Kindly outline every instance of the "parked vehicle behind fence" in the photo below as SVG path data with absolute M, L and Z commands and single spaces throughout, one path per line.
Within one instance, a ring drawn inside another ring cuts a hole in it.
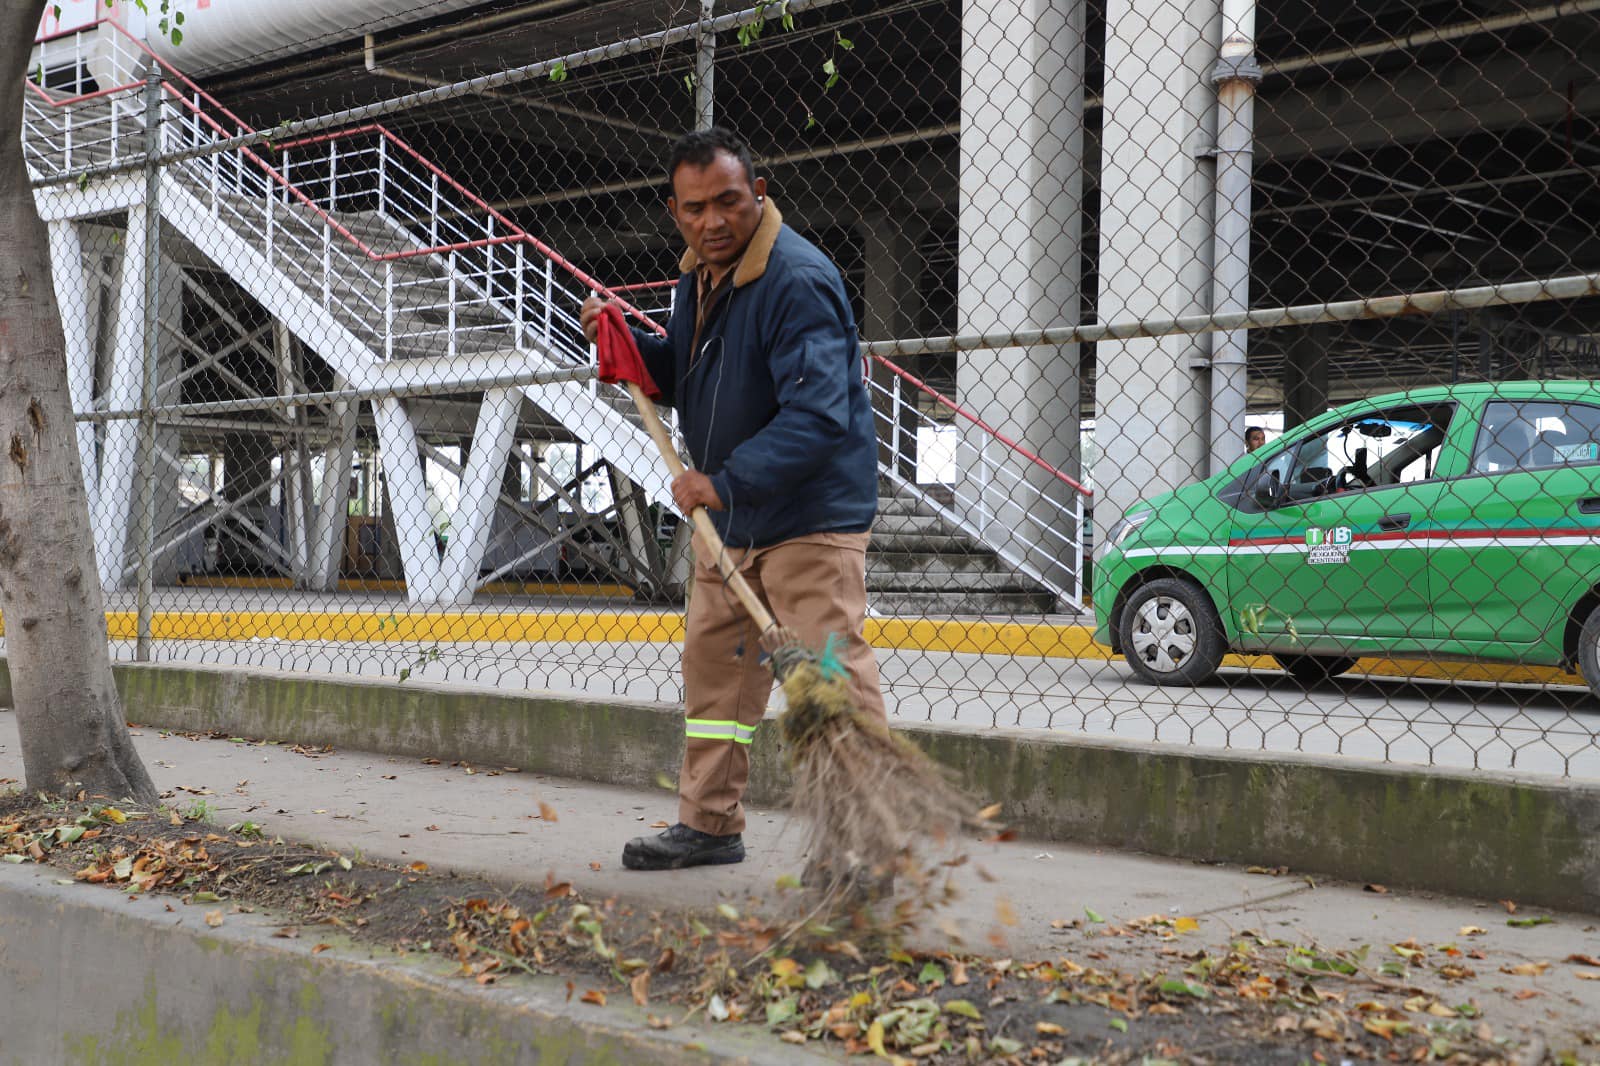
M 1229 651 L 1271 654 L 1291 676 L 1308 683 L 1344 673 L 1362 656 L 1483 661 L 1577 668 L 1600 695 L 1600 381 L 1477 383 L 1392 394 L 1342 406 L 1290 432 L 1211 478 L 1137 504 L 1106 534 L 1095 576 L 1096 639 L 1125 656 L 1137 675 L 1155 684 L 1199 684 L 1214 674 Z

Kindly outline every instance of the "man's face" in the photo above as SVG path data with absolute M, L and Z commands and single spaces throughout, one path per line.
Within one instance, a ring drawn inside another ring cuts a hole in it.
M 1265 441 L 1264 432 L 1258 429 L 1252 429 L 1246 433 L 1246 447 L 1248 452 L 1252 452 L 1262 447 Z
M 719 151 L 707 166 L 680 165 L 673 176 L 673 196 L 668 199 L 668 208 L 686 244 L 701 260 L 718 272 L 726 270 L 743 254 L 759 224 L 762 210 L 760 199 L 765 194 L 765 179 L 757 178 L 752 187 L 739 160 L 729 153 Z

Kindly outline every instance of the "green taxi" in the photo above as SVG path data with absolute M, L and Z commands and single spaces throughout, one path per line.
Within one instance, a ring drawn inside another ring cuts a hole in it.
M 1125 657 L 1138 676 L 1157 684 L 1198 684 L 1213 675 L 1227 652 L 1268 653 L 1293 677 L 1309 683 L 1345 672 L 1362 656 L 1446 659 L 1576 667 L 1600 695 L 1600 381 L 1487 383 L 1423 389 L 1362 400 L 1325 413 L 1207 479 L 1135 504 L 1105 536 L 1095 572 L 1096 639 Z

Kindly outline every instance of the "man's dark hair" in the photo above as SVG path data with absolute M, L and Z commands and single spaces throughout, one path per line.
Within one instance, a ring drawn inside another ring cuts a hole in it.
M 720 151 L 733 156 L 742 166 L 748 183 L 753 187 L 755 179 L 753 159 L 748 146 L 732 132 L 721 126 L 686 133 L 677 140 L 672 147 L 667 166 L 668 191 L 673 192 L 673 180 L 678 169 L 684 165 L 703 167 L 710 165 Z

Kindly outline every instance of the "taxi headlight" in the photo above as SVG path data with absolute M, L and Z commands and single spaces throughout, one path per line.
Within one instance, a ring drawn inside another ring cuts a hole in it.
M 1118 547 L 1140 527 L 1152 517 L 1154 512 L 1148 510 L 1142 512 L 1126 515 L 1114 526 L 1107 541 L 1108 547 Z

